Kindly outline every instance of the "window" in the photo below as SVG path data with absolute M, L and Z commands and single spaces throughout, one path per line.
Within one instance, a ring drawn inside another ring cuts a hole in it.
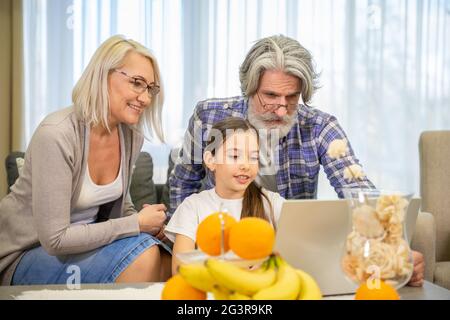
M 378 187 L 418 191 L 419 179 L 417 143 L 420 132 L 427 129 L 449 129 L 450 117 L 450 43 L 448 39 L 450 20 L 450 3 L 446 1 L 410 1 L 278 0 L 210 0 L 133 0 L 29 0 L 24 2 L 25 19 L 26 85 L 26 144 L 43 117 L 50 112 L 71 104 L 71 90 L 98 45 L 111 35 L 119 33 L 143 43 L 155 53 L 159 61 L 167 95 L 164 111 L 164 124 L 168 145 L 163 145 L 157 142 L 146 142 L 144 148 L 154 156 L 156 182 L 165 182 L 169 150 L 181 140 L 196 102 L 207 98 L 240 95 L 238 68 L 254 41 L 265 36 L 281 33 L 295 38 L 312 52 L 321 75 L 320 81 L 322 88 L 315 94 L 312 105 L 337 117 L 349 137 L 351 143 L 367 174 Z M 335 193 L 322 181 L 319 187 L 319 196 L 326 197 Z

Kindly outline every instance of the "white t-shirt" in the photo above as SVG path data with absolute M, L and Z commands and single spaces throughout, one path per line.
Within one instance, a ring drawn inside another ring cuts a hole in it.
M 190 195 L 181 203 L 174 213 L 165 229 L 165 234 L 170 241 L 175 242 L 176 234 L 181 234 L 191 238 L 195 243 L 197 227 L 201 221 L 214 212 L 218 212 L 221 207 L 222 210 L 226 209 L 237 221 L 240 220 L 243 199 L 224 199 L 218 196 L 214 188 L 212 189 L 203 191 L 199 193 Z M 275 221 L 278 221 L 284 199 L 277 193 L 262 189 L 264 193 L 268 196 L 273 208 Z M 268 215 L 270 213 L 267 201 L 264 199 L 264 206 Z
M 111 202 L 121 197 L 123 192 L 122 175 L 122 165 L 120 165 L 119 173 L 114 181 L 105 185 L 98 185 L 93 182 L 89 172 L 89 168 L 87 164 L 79 197 L 71 215 L 71 224 L 87 224 L 95 222 L 100 205 Z

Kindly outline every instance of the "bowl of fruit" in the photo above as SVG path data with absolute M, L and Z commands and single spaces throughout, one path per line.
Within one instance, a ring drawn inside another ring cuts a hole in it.
M 237 221 L 230 215 L 225 212 L 218 212 L 210 215 L 199 224 L 196 235 L 198 249 L 178 254 L 177 258 L 181 263 L 178 269 L 178 273 L 168 280 L 163 289 L 161 298 L 171 300 L 204 299 L 211 298 L 219 300 L 314 300 L 323 298 L 320 289 L 316 281 L 307 273 L 292 266 L 278 254 L 273 252 L 275 240 L 275 230 L 269 222 L 263 219 L 254 217 L 247 217 Z

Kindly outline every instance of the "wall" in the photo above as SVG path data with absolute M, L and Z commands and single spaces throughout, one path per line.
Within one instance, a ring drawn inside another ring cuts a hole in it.
M 2 44 L 0 47 L 0 198 L 3 198 L 7 191 L 6 174 L 4 163 L 4 161 L 11 149 L 11 116 L 12 94 L 12 83 L 11 85 L 12 74 L 12 0 L 2 0 L 0 3 L 0 43 Z

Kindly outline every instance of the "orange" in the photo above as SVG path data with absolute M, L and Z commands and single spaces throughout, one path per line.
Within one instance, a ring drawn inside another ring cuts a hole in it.
M 375 288 L 371 289 L 367 286 L 367 282 L 362 283 L 355 294 L 355 300 L 398 300 L 401 298 L 395 288 L 381 280 L 380 279 L 380 284 L 379 288 Z
M 197 229 L 196 238 L 198 247 L 204 252 L 212 256 L 216 256 L 221 254 L 221 238 L 222 238 L 220 213 L 217 212 L 210 215 L 202 221 L 199 225 Z M 225 213 L 222 213 L 224 221 L 224 253 L 229 250 L 228 240 L 231 227 L 236 224 L 236 220 L 230 215 Z
M 195 288 L 188 284 L 184 278 L 179 274 L 177 274 L 169 279 L 166 283 L 163 289 L 161 298 L 164 300 L 206 300 L 206 293 Z
M 230 233 L 230 240 L 229 238 L 230 249 L 241 258 L 250 260 L 263 258 L 271 254 L 273 249 L 275 238 L 275 233 L 274 229 L 270 223 L 263 219 L 255 217 L 248 217 L 241 220 L 231 228 Z

